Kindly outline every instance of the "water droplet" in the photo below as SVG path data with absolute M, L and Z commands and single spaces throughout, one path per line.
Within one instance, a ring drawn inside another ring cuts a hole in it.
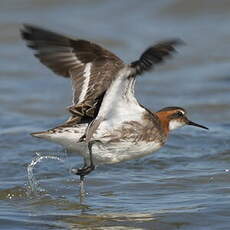
M 33 171 L 34 167 L 43 160 L 45 159 L 49 159 L 56 160 L 61 162 L 65 162 L 63 161 L 65 160 L 57 156 L 47 155 L 43 156 L 39 153 L 36 152 L 36 154 L 37 156 L 33 158 L 30 164 L 28 165 L 27 170 L 29 184 L 30 190 L 31 188 L 32 193 L 36 194 L 38 192 L 43 192 L 46 190 L 39 188 L 39 184 L 34 176 Z

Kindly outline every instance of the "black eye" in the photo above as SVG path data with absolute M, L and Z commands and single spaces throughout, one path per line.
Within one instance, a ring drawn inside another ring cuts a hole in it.
M 184 114 L 180 111 L 179 110 L 176 114 L 177 117 L 182 117 Z

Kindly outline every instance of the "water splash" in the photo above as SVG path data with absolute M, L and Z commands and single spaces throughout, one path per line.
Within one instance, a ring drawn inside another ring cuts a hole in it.
M 39 183 L 36 179 L 34 175 L 33 171 L 36 165 L 45 159 L 48 159 L 55 160 L 59 161 L 63 163 L 66 161 L 58 156 L 46 155 L 41 155 L 40 153 L 36 153 L 37 156 L 33 158 L 31 162 L 28 166 L 27 169 L 28 179 L 30 191 L 31 192 L 34 194 L 37 194 L 39 192 L 44 192 L 45 190 L 41 188 L 40 189 Z

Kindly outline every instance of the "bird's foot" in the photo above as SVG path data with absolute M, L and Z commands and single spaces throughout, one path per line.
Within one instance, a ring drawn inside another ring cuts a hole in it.
M 87 175 L 95 169 L 95 166 L 93 165 L 89 165 L 91 166 L 86 166 L 82 168 L 72 170 L 76 175 L 83 176 Z

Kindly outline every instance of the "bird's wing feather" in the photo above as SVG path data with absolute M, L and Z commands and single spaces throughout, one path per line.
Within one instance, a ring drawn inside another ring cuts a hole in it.
M 120 59 L 112 53 L 98 45 L 85 40 L 71 38 L 63 35 L 52 32 L 42 28 L 30 25 L 24 25 L 21 31 L 23 39 L 26 40 L 28 47 L 32 48 L 35 52 L 35 56 L 45 65 L 57 74 L 67 78 L 71 78 L 73 90 L 73 106 L 86 103 L 89 107 L 95 105 L 95 100 L 101 96 L 108 88 L 117 73 L 124 65 L 121 59 Z
M 146 72 L 152 70 L 155 66 L 156 65 L 162 63 L 174 53 L 176 51 L 174 46 L 182 44 L 184 42 L 178 39 L 170 39 L 172 40 L 167 40 L 159 42 L 155 45 L 151 46 L 143 52 L 139 59 L 131 63 L 130 66 L 132 70 L 132 74 L 135 75 L 140 75 L 144 72 Z

